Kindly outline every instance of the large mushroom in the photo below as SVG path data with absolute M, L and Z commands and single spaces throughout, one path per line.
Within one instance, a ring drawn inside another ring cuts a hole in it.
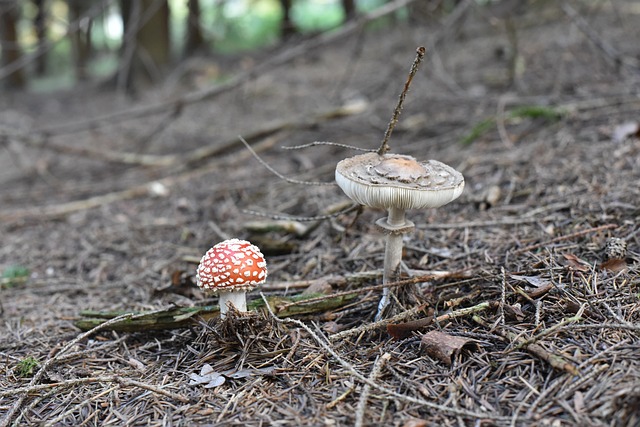
M 266 261 L 259 248 L 247 241 L 236 239 L 230 239 L 217 244 L 207 251 L 201 260 L 197 270 L 196 281 L 199 288 L 219 295 L 220 316 L 225 317 L 231 303 L 238 311 L 243 312 L 247 311 L 245 294 L 266 281 L 267 273 Z
M 403 234 L 413 230 L 415 224 L 405 218 L 406 209 L 436 208 L 446 204 L 460 196 L 464 187 L 464 179 L 461 173 L 447 165 L 435 160 L 419 161 L 410 156 L 395 154 L 380 154 L 372 152 L 341 160 L 337 165 L 335 173 L 336 182 L 348 197 L 361 205 L 388 210 L 388 217 L 379 219 L 376 223 L 387 235 L 384 263 L 383 285 L 393 280 L 401 262 Z M 376 320 L 381 318 L 384 310 L 389 303 L 389 288 L 384 288 L 383 295 L 379 305 Z

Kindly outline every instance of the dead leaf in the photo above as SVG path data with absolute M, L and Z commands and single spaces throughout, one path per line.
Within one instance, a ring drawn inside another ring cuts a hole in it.
M 549 282 L 544 285 L 538 288 L 528 291 L 526 291 L 526 293 L 530 298 L 535 299 L 540 297 L 544 295 L 553 289 L 554 286 L 552 282 Z
M 214 371 L 210 364 L 204 364 L 201 369 L 200 374 L 193 373 L 189 375 L 190 379 L 189 385 L 204 385 L 205 388 L 213 388 L 222 385 L 226 380 L 224 376 L 220 373 Z
M 609 272 L 618 273 L 625 270 L 627 266 L 625 259 L 610 259 L 602 263 L 599 267 L 602 270 L 611 271 Z
M 572 254 L 563 254 L 565 261 L 564 265 L 568 267 L 573 270 L 583 272 L 587 272 L 591 270 L 591 266 L 588 262 L 583 260 Z
M 521 305 L 518 303 L 512 305 L 506 304 L 504 307 L 505 314 L 508 320 L 513 320 L 522 321 L 526 317 L 524 313 L 523 313 L 521 309 Z
M 434 312 L 432 308 L 430 308 L 427 313 L 427 317 L 412 321 L 396 324 L 387 324 L 387 331 L 389 335 L 396 339 L 404 339 L 410 337 L 414 331 L 416 331 L 429 325 L 433 322 L 433 316 Z
M 239 370 L 229 370 L 221 372 L 217 372 L 208 364 L 204 364 L 201 369 L 200 374 L 192 373 L 189 375 L 190 379 L 189 385 L 202 385 L 206 388 L 212 388 L 217 387 L 225 383 L 227 378 L 232 379 L 240 379 L 252 376 L 267 375 L 271 374 L 275 371 L 276 367 L 274 366 L 259 368 L 255 369 L 251 368 Z
M 451 366 L 456 355 L 464 348 L 474 347 L 478 348 L 474 340 L 469 339 L 457 336 L 453 336 L 439 331 L 434 330 L 427 333 L 423 336 L 421 341 L 422 349 L 431 357 L 441 361 L 447 365 Z

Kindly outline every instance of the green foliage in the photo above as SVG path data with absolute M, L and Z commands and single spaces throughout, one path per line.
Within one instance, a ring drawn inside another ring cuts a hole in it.
M 29 276 L 30 272 L 26 267 L 18 265 L 14 265 L 6 268 L 2 273 L 0 277 L 0 288 L 10 288 L 26 282 Z
M 554 122 L 560 120 L 566 115 L 566 111 L 554 107 L 536 106 L 522 106 L 514 109 L 509 112 L 509 118 L 530 118 L 535 119 L 539 118 Z
M 474 126 L 471 130 L 461 141 L 462 144 L 466 145 L 470 144 L 490 130 L 495 124 L 495 119 L 491 118 L 492 119 L 486 119 L 481 121 Z
M 27 356 L 19 362 L 16 368 L 16 371 L 19 377 L 29 377 L 33 375 L 34 369 L 38 367 L 39 363 L 35 357 L 31 356 Z
M 550 122 L 555 122 L 560 120 L 566 116 L 567 112 L 559 108 L 533 105 L 535 106 L 525 106 L 517 107 L 507 113 L 505 121 L 513 120 L 512 121 L 524 119 L 541 119 Z M 472 129 L 461 139 L 460 144 L 469 145 L 492 129 L 496 124 L 496 118 L 492 117 L 483 120 L 474 125 Z

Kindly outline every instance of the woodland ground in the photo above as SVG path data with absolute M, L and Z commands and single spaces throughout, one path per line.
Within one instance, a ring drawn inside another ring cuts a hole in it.
M 1 236 L 0 425 L 207 425 L 582 426 L 640 426 L 640 291 L 639 287 L 640 141 L 632 126 L 640 121 L 640 10 L 634 0 L 574 3 L 578 17 L 554 2 L 537 2 L 514 15 L 516 45 L 501 15 L 470 7 L 462 18 L 378 28 L 317 47 L 277 67 L 251 74 L 250 69 L 279 51 L 222 63 L 214 58 L 192 61 L 188 71 L 134 100 L 94 86 L 48 94 L 4 94 L 0 99 L 0 230 Z M 429 325 L 407 325 L 408 338 L 394 339 L 383 325 L 364 332 L 337 334 L 373 322 L 379 289 L 384 250 L 384 237 L 372 223 L 385 213 L 369 209 L 320 222 L 271 225 L 270 231 L 259 233 L 254 222 L 271 220 L 246 214 L 245 210 L 300 216 L 323 215 L 347 200 L 336 186 L 302 186 L 283 181 L 258 163 L 236 139 L 243 134 L 274 169 L 297 180 L 332 181 L 336 163 L 355 152 L 331 145 L 288 151 L 280 148 L 321 140 L 374 149 L 378 147 L 416 49 L 420 44 L 428 47 L 427 59 L 416 76 L 391 143 L 391 151 L 443 161 L 465 174 L 466 190 L 458 200 L 440 209 L 409 212 L 417 227 L 405 240 L 404 263 L 412 276 L 427 275 L 421 283 L 402 288 L 390 315 L 402 314 L 394 323 L 440 316 Z M 206 297 L 193 286 L 196 261 L 211 245 L 229 236 L 249 239 L 263 247 L 271 274 L 263 291 L 266 297 L 296 295 L 312 282 L 315 293 L 353 292 L 346 303 L 279 323 L 267 311 L 226 323 L 213 319 L 173 330 L 118 332 L 105 327 L 85 335 L 74 325 L 82 310 L 146 311 L 206 304 Z M 249 72 L 243 85 L 198 102 L 186 97 L 180 108 L 163 107 L 161 102 L 209 88 L 216 73 L 232 78 Z M 441 359 L 421 345 L 423 335 L 431 331 L 446 333 L 456 352 Z M 224 384 L 209 388 L 189 382 L 206 365 L 226 375 Z M 628 251 L 608 261 L 603 249 L 610 237 L 626 240 Z M 461 142 L 484 121 L 489 124 L 472 142 Z M 160 104 L 153 114 L 141 114 L 141 107 Z M 362 109 L 336 110 L 357 100 Z M 475 306 L 476 314 L 459 310 Z

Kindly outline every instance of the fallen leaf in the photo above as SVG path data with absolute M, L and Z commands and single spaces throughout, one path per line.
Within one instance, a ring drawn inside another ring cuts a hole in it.
M 404 339 L 410 337 L 414 331 L 416 331 L 426 326 L 430 325 L 433 321 L 433 316 L 434 312 L 432 308 L 430 308 L 427 313 L 427 317 L 412 321 L 396 324 L 387 324 L 387 331 L 393 338 L 398 339 Z
M 217 372 L 208 364 L 204 364 L 199 374 L 193 373 L 189 375 L 190 380 L 189 385 L 202 385 L 206 388 L 212 388 L 217 387 L 225 383 L 227 378 L 232 379 L 240 379 L 252 376 L 265 375 L 272 374 L 277 367 L 273 366 L 253 369 L 253 368 L 238 370 L 229 370 L 221 372 Z
M 201 369 L 200 374 L 192 373 L 189 375 L 190 379 L 189 385 L 204 385 L 205 388 L 211 388 L 219 386 L 223 384 L 226 380 L 224 376 L 220 373 L 214 371 L 212 367 L 208 364 L 205 364 Z
M 570 268 L 577 271 L 586 272 L 590 271 L 591 267 L 589 263 L 583 260 L 572 254 L 563 254 L 565 261 L 564 265 Z
M 609 271 L 615 273 L 619 273 L 627 268 L 627 262 L 623 259 L 610 259 L 604 262 L 599 266 L 601 270 Z
M 474 340 L 469 339 L 457 336 L 453 336 L 446 333 L 435 330 L 427 333 L 423 336 L 421 341 L 422 349 L 431 357 L 441 361 L 447 365 L 451 366 L 456 355 L 464 348 L 477 347 L 477 345 Z
M 512 305 L 506 304 L 504 307 L 505 314 L 509 320 L 513 320 L 522 321 L 526 317 L 524 313 L 523 313 L 521 309 L 521 305 L 518 303 Z

